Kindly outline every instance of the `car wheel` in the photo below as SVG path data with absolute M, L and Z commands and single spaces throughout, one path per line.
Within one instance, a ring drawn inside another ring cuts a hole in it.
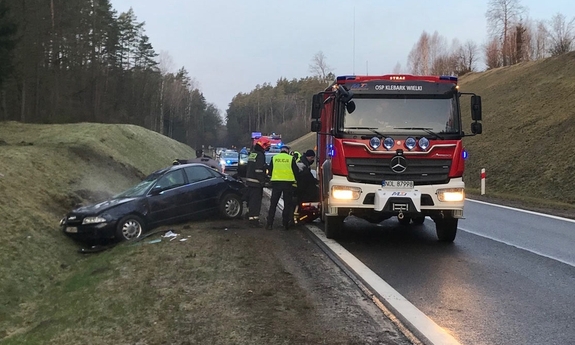
M 241 196 L 234 194 L 226 194 L 222 199 L 220 203 L 220 213 L 224 218 L 229 219 L 239 218 L 242 215 L 243 207 Z
M 129 215 L 122 218 L 118 223 L 116 231 L 116 238 L 122 241 L 128 241 L 136 239 L 141 236 L 145 229 L 143 220 L 139 217 L 135 215 Z

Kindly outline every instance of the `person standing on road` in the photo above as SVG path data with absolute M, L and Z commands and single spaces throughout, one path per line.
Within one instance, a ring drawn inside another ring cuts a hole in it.
M 248 158 L 246 177 L 245 179 L 247 187 L 248 197 L 248 221 L 251 227 L 261 227 L 262 225 L 259 220 L 259 215 L 261 210 L 261 206 L 263 193 L 263 188 L 268 178 L 265 171 L 266 166 L 265 157 L 265 153 L 271 146 L 271 141 L 266 137 L 261 137 L 256 143 Z
M 293 185 L 296 181 L 295 177 L 298 173 L 298 166 L 293 156 L 289 154 L 289 147 L 283 146 L 280 153 L 274 156 L 271 161 L 269 169 L 271 177 L 272 192 L 270 200 L 270 206 L 267 220 L 266 229 L 270 230 L 272 229 L 278 202 L 281 196 L 283 197 L 284 205 L 282 213 L 282 224 L 284 229 L 287 230 L 293 221 L 294 206 L 293 205 Z
M 313 164 L 316 156 L 314 151 L 310 149 L 305 152 L 298 163 L 298 174 L 296 177 L 298 189 L 297 194 L 299 203 L 303 202 L 314 201 L 318 201 L 319 197 L 317 194 L 317 180 L 313 174 L 311 165 Z

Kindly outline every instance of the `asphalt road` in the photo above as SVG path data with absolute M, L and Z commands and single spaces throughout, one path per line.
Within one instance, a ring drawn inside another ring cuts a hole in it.
M 394 218 L 376 225 L 351 217 L 346 220 L 347 236 L 338 242 L 388 283 L 419 309 L 463 344 L 469 345 L 490 344 L 575 344 L 575 249 L 575 222 L 471 201 L 466 201 L 465 220 L 460 221 L 458 236 L 453 244 L 437 243 L 433 221 L 428 218 L 422 226 L 401 226 Z

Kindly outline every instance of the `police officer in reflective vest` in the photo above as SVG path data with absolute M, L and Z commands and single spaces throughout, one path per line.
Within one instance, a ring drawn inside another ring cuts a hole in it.
M 259 216 L 261 209 L 261 205 L 264 185 L 267 180 L 267 176 L 265 172 L 265 168 L 266 164 L 265 159 L 265 153 L 271 146 L 271 141 L 266 137 L 261 137 L 256 143 L 248 158 L 246 177 L 245 179 L 247 187 L 248 199 L 248 216 L 250 227 L 261 227 L 262 225 L 259 220 Z
M 293 204 L 293 185 L 296 181 L 295 177 L 299 170 L 296 161 L 293 156 L 289 154 L 289 147 L 283 146 L 280 153 L 273 157 L 269 169 L 271 177 L 272 192 L 270 200 L 270 206 L 267 220 L 266 229 L 271 230 L 273 226 L 274 219 L 279 199 L 283 196 L 284 207 L 282 213 L 282 224 L 284 229 L 288 230 L 293 220 L 294 205 Z

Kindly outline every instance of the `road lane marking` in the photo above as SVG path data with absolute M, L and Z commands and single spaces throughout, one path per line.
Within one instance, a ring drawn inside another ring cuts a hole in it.
M 469 201 L 487 205 L 515 211 L 527 213 L 529 214 L 541 216 L 564 221 L 575 223 L 575 220 L 563 217 L 532 211 L 513 207 L 496 204 L 472 199 L 466 198 L 467 201 Z
M 555 260 L 564 264 L 575 267 L 575 262 L 571 262 L 549 255 L 540 252 L 536 250 L 531 249 L 508 242 L 504 240 L 487 235 L 471 230 L 462 227 L 458 227 L 458 229 L 475 235 L 495 241 L 510 246 L 523 250 L 527 251 L 540 256 L 550 259 Z

